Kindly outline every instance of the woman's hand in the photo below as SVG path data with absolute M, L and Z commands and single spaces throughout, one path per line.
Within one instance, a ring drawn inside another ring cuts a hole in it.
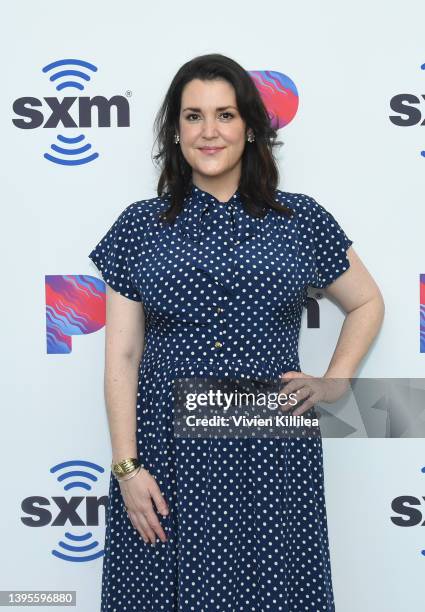
M 317 403 L 321 401 L 328 403 L 332 403 L 339 399 L 343 396 L 350 386 L 349 379 L 339 378 L 315 377 L 301 372 L 291 371 L 284 374 L 279 377 L 286 383 L 281 392 L 289 396 L 290 393 L 296 393 L 297 402 L 304 400 L 301 406 L 297 407 L 293 414 L 294 416 L 301 415 Z M 281 407 L 282 411 L 289 411 L 292 407 L 289 403 Z
M 145 542 L 156 543 L 156 533 L 163 542 L 167 541 L 166 535 L 154 511 L 152 504 L 152 498 L 155 503 L 158 510 L 164 516 L 168 514 L 168 507 L 157 483 L 154 477 L 150 474 L 148 470 L 141 468 L 137 474 L 128 480 L 119 481 L 119 483 L 124 503 L 127 509 L 127 513 L 133 526 L 140 534 Z

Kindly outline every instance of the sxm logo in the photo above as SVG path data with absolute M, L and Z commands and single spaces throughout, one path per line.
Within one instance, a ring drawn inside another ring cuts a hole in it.
M 32 496 L 25 498 L 22 502 L 21 507 L 26 516 L 21 517 L 22 523 L 29 527 L 44 527 L 49 525 L 55 527 L 63 527 L 68 524 L 71 526 L 57 543 L 57 547 L 51 550 L 51 554 L 61 560 L 71 562 L 89 562 L 103 556 L 104 551 L 99 542 L 94 536 L 91 527 L 99 527 L 99 518 L 100 508 L 103 508 L 103 515 L 106 515 L 108 496 L 87 495 L 98 480 L 98 475 L 104 473 L 105 469 L 98 464 L 83 460 L 70 460 L 53 466 L 49 471 L 53 474 L 57 474 L 57 480 L 61 485 L 66 493 L 79 489 L 83 491 L 83 495 L 73 495 L 68 498 L 64 496 L 52 496 L 51 500 L 42 496 Z
M 420 125 L 425 125 L 425 119 L 422 120 L 422 113 L 420 107 L 421 104 L 425 98 L 425 94 L 418 95 L 410 93 L 400 93 L 392 97 L 390 101 L 390 109 L 398 114 L 388 116 L 390 120 L 394 125 L 401 127 L 408 127 Z M 425 150 L 420 150 L 420 155 L 425 158 Z M 425 71 L 425 63 L 420 66 L 421 70 Z
M 421 274 L 420 277 L 420 352 L 425 354 L 425 274 Z
M 425 496 L 403 495 L 392 499 L 391 508 L 396 515 L 390 517 L 391 522 L 395 525 L 401 527 L 410 527 L 425 526 Z M 422 556 L 425 556 L 425 547 L 419 551 Z M 425 475 L 425 467 L 421 467 L 421 473 Z
M 58 130 L 56 143 L 52 143 L 49 152 L 44 153 L 44 158 L 50 162 L 64 166 L 78 166 L 92 162 L 99 157 L 99 153 L 93 149 L 82 129 L 95 127 L 111 128 L 112 107 L 116 109 L 116 127 L 130 127 L 130 111 L 128 99 L 131 95 L 131 91 L 126 91 L 126 96 L 116 95 L 109 98 L 100 95 L 90 96 L 80 95 L 91 80 L 92 75 L 98 71 L 97 66 L 90 62 L 78 59 L 61 59 L 45 65 L 41 71 L 49 77 L 49 81 L 55 86 L 56 91 L 61 93 L 71 91 L 72 95 L 66 95 L 60 98 L 56 96 L 45 97 L 41 100 L 35 97 L 27 96 L 17 98 L 13 104 L 13 110 L 18 117 L 12 119 L 13 124 L 20 129 L 33 129 L 42 128 Z M 94 119 L 94 108 L 97 112 Z M 72 129 L 73 133 L 67 131 Z

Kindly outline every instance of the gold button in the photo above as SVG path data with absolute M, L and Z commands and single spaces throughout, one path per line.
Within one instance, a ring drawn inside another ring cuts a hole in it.
M 222 343 L 220 341 L 216 341 L 214 346 L 216 347 L 214 348 L 218 348 L 222 347 Z

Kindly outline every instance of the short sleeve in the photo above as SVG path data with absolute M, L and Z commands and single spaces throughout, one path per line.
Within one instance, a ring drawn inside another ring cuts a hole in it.
M 335 280 L 344 272 L 349 269 L 350 265 L 346 251 L 354 243 L 346 234 L 334 216 L 315 200 L 309 196 L 310 205 L 309 230 L 308 236 L 309 238 L 309 248 L 311 256 L 312 266 L 312 270 L 309 283 L 312 287 L 325 288 Z
M 140 231 L 136 222 L 136 214 L 134 204 L 130 204 L 119 216 L 111 227 L 89 254 L 88 256 L 98 268 L 105 282 L 116 291 L 125 297 L 135 301 L 141 301 L 140 295 L 132 281 L 131 274 L 131 263 L 134 259 L 134 254 L 137 244 L 137 232 Z

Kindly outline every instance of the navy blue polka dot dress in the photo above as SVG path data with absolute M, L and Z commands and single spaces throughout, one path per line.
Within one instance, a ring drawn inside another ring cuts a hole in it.
M 139 370 L 137 401 L 137 443 L 140 460 L 154 476 L 171 510 L 166 517 L 156 513 L 167 535 L 167 542 L 145 543 L 128 519 L 117 480 L 111 475 L 107 513 L 101 601 L 101 612 L 147 611 L 242 612 L 333 612 L 334 606 L 326 514 L 321 438 L 177 438 L 173 429 L 173 379 L 181 377 L 218 377 L 275 379 L 288 370 L 301 371 L 298 354 L 298 342 L 302 312 L 307 300 L 307 286 L 324 288 L 350 267 L 346 252 L 351 242 L 333 216 L 310 196 L 276 190 L 276 201 L 295 209 L 291 219 L 269 208 L 265 218 L 255 218 L 246 212 L 239 190 L 225 204 L 192 183 L 182 210 L 172 226 L 164 225 L 156 216 L 169 205 L 168 197 L 139 201 L 128 205 L 89 255 L 111 287 L 129 299 L 142 302 L 145 313 L 145 347 Z

